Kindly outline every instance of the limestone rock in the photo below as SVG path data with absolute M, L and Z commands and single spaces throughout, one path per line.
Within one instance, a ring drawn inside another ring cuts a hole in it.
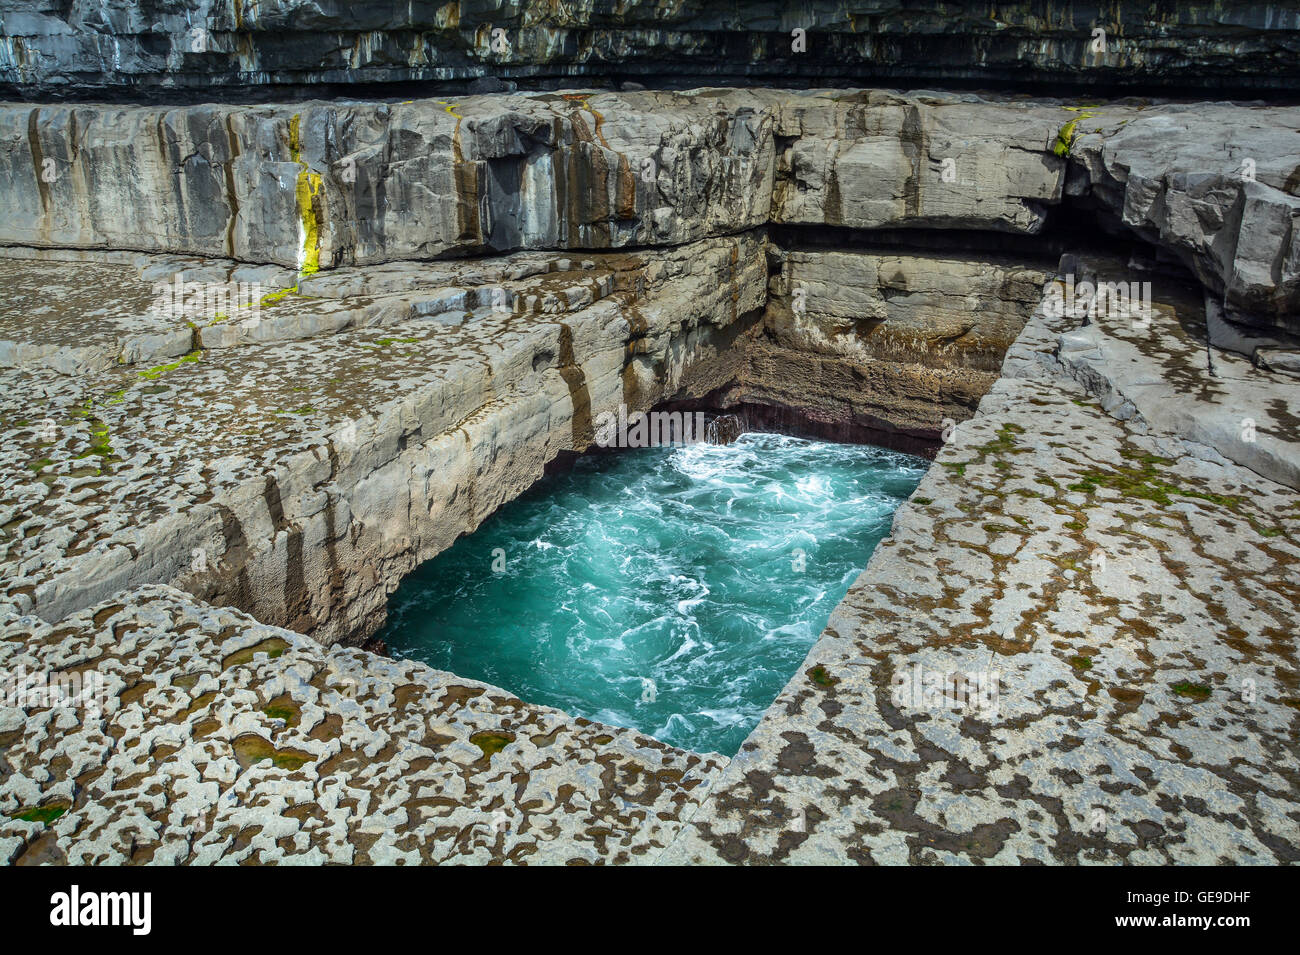
M 1272 90 L 1296 85 L 1297 11 L 1285 4 L 1247 5 L 1191 1 L 1154 12 L 1148 3 L 1075 4 L 1050 10 L 1025 0 L 995 6 L 964 0 L 933 8 L 922 4 L 812 1 L 792 7 L 751 0 L 720 6 L 696 0 L 666 6 L 642 0 L 612 6 L 591 1 L 464 4 L 283 0 L 214 4 L 206 0 L 151 0 L 136 12 L 99 5 L 5 0 L 0 4 L 0 80 L 27 95 L 57 95 L 71 88 L 101 90 L 279 92 L 332 83 L 353 96 L 359 84 L 418 82 L 459 85 L 484 76 L 547 84 L 587 75 L 594 82 L 634 77 L 656 83 L 730 82 L 736 85 L 831 85 L 870 79 L 884 84 L 966 82 L 1161 87 L 1180 92 L 1233 85 Z M 794 29 L 805 30 L 803 49 L 794 52 Z
M 1051 100 L 1011 100 L 963 94 L 698 90 L 686 95 L 655 92 L 501 95 L 391 103 L 306 103 L 298 107 L 0 106 L 0 243 L 34 247 L 184 253 L 311 271 L 345 266 L 535 250 L 661 247 L 758 228 L 940 231 L 1033 236 L 1090 224 L 1133 235 L 1187 264 L 1233 322 L 1268 331 L 1296 330 L 1300 290 L 1295 170 L 1300 167 L 1300 113 L 1293 107 L 1122 103 L 1087 108 Z
M 1300 109 L 1216 104 L 1170 105 L 1143 111 L 1100 109 L 1081 115 L 1078 139 L 1070 154 L 1086 171 L 1088 193 L 1119 220 L 1161 248 L 1178 255 L 1225 307 L 1228 320 L 1300 333 L 1300 189 Z

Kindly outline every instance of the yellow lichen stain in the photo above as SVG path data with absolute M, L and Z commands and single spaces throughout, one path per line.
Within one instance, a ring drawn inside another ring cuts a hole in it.
M 584 110 L 590 113 L 594 118 L 594 134 L 602 146 L 606 148 L 611 148 L 603 133 L 604 116 L 589 104 L 590 94 L 562 94 L 565 100 L 576 103 Z
M 479 185 L 477 164 L 465 159 L 461 138 L 461 128 L 464 118 L 458 111 L 459 105 L 443 100 L 434 100 L 437 104 L 442 105 L 445 112 L 457 120 L 452 133 L 453 173 L 456 193 L 457 241 L 476 242 L 480 241 L 481 223 L 479 211 Z
M 320 232 L 318 218 L 316 214 L 317 202 L 321 194 L 323 185 L 321 175 L 310 170 L 301 158 L 301 137 L 300 132 L 301 114 L 294 114 L 290 121 L 290 153 L 294 162 L 300 165 L 295 188 L 296 201 L 303 233 L 302 249 L 299 258 L 299 273 L 305 276 L 319 272 L 320 244 Z
M 322 179 L 320 174 L 309 171 L 305 167 L 298 175 L 296 194 L 304 232 L 303 247 L 299 271 L 302 276 L 310 275 L 319 271 L 320 244 L 319 227 L 314 208 L 315 202 L 321 193 Z

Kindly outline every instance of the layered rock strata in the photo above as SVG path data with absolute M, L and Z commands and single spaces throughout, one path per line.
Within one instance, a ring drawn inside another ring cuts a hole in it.
M 390 2 L 346 3 L 330 0 L 151 0 L 120 8 L 95 3 L 7 0 L 0 4 L 0 81 L 28 95 L 85 95 L 87 91 L 128 95 L 173 90 L 229 90 L 232 95 L 270 95 L 288 88 L 419 82 L 460 86 L 483 77 L 492 85 L 568 83 L 581 76 L 611 82 L 632 78 L 651 83 L 807 85 L 892 81 L 1104 87 L 1284 90 L 1296 84 L 1300 15 L 1293 4 L 1178 3 L 1002 3 L 995 7 L 966 0 L 931 7 L 890 2 L 805 2 L 797 5 L 751 0 L 721 6 L 696 0 L 669 4 L 639 0 L 614 4 L 590 2 Z
M 723 403 L 797 409 L 808 419 L 827 425 L 827 434 L 877 433 L 880 441 L 896 436 L 933 440 L 970 415 L 997 377 L 1002 358 L 1038 302 L 1047 272 L 1034 265 L 974 256 L 957 257 L 910 253 L 882 254 L 852 251 L 774 251 L 778 267 L 771 281 L 764 323 L 745 338 L 746 365 L 720 398 Z
M 0 243 L 34 247 L 179 252 L 304 270 L 522 250 L 603 249 L 674 245 L 775 223 L 790 227 L 1040 236 L 1083 219 L 1151 244 L 1190 269 L 1232 322 L 1294 333 L 1300 298 L 1295 222 L 1300 201 L 1300 111 L 1294 108 L 998 101 L 972 95 L 699 90 L 690 93 L 544 94 L 385 103 L 306 103 L 296 107 L 0 107 L 0 176 L 7 213 L 0 222 Z
M 5 599 L 52 620 L 138 583 L 172 583 L 212 603 L 237 605 L 265 622 L 311 633 L 323 642 L 367 637 L 382 625 L 387 597 L 403 576 L 532 484 L 561 452 L 583 451 L 593 440 L 592 415 L 626 406 L 646 411 L 724 350 L 762 306 L 767 276 L 763 240 L 752 234 L 682 246 L 648 260 L 629 255 L 555 259 L 523 258 L 437 270 L 417 265 L 319 275 L 256 309 L 198 323 L 171 318 L 173 334 L 140 335 L 138 325 L 109 316 L 139 305 L 143 282 L 134 266 L 119 266 L 116 303 L 101 280 L 105 314 L 75 312 L 23 330 L 34 360 L 3 372 L 0 424 L 7 436 L 0 469 Z M 91 337 L 102 338 L 99 356 L 134 355 L 142 364 L 101 366 L 95 374 L 70 376 L 54 369 L 85 358 Z M 28 266 L 0 265 L 32 282 L 47 274 Z

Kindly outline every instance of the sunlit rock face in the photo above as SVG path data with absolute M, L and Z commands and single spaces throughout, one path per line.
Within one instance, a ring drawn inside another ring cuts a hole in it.
M 29 95 L 84 95 L 87 91 L 210 90 L 245 96 L 290 88 L 419 82 L 451 84 L 450 92 L 463 92 L 466 82 L 486 76 L 527 84 L 638 80 L 650 84 L 826 85 L 832 83 L 1028 83 L 1093 87 L 1285 89 L 1300 73 L 1295 55 L 1300 13 L 1284 4 L 1197 3 L 1158 5 L 1137 2 L 1060 4 L 951 2 L 936 9 L 899 3 L 784 3 L 750 0 L 738 3 L 578 2 L 344 2 L 340 0 L 153 0 L 118 6 L 79 0 L 5 0 L 0 5 L 0 79 Z
M 984 247 L 1003 235 L 1039 236 L 1086 221 L 1153 246 L 1191 270 L 1234 322 L 1293 331 L 1300 306 L 1300 233 L 1291 226 L 1300 208 L 1300 108 L 1120 104 L 1083 107 L 1057 100 L 1019 100 L 970 94 L 902 94 L 874 91 L 699 90 L 691 92 L 520 94 L 388 103 L 310 102 L 292 106 L 0 106 L 0 179 L 4 184 L 0 242 L 34 247 L 180 252 L 307 269 L 543 249 L 608 249 L 673 246 L 768 225 L 807 229 L 905 230 L 918 237 L 957 231 Z

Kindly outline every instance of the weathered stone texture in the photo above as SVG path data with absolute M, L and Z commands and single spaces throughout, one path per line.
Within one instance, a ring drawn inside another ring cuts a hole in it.
M 121 265 L 119 301 L 101 283 L 106 309 L 36 322 L 24 335 L 37 354 L 22 367 L 0 369 L 0 427 L 7 436 L 0 454 L 0 558 L 7 570 L 0 588 L 20 609 L 56 620 L 127 587 L 170 582 L 214 603 L 236 605 L 268 623 L 311 633 L 323 642 L 365 639 L 382 625 L 387 597 L 402 577 L 533 483 L 561 451 L 582 451 L 593 441 L 592 416 L 622 404 L 643 411 L 677 391 L 696 364 L 713 361 L 743 327 L 759 319 L 767 278 L 763 238 L 754 233 L 673 248 L 663 255 L 501 260 L 429 269 L 420 265 L 318 275 L 247 318 L 238 313 L 191 328 L 187 319 L 153 320 L 193 338 L 199 346 L 176 359 L 164 334 L 140 358 L 157 364 L 100 366 L 96 374 L 69 376 L 54 368 L 85 360 L 85 341 L 69 337 L 68 320 L 106 341 L 99 354 L 122 356 L 132 331 L 113 320 L 114 304 L 139 308 L 136 267 Z M 39 286 L 53 262 L 23 272 L 9 275 Z M 175 261 L 156 264 L 159 273 L 185 267 Z
M 772 280 L 764 324 L 746 340 L 747 362 L 727 400 L 798 409 L 815 420 L 934 439 L 956 422 L 968 418 L 996 378 L 1003 356 L 1040 300 L 1045 273 L 1041 268 L 983 257 L 815 250 L 775 251 L 779 271 Z
M 1300 110 L 1276 106 L 1071 103 L 958 94 L 753 90 L 514 95 L 258 106 L 0 106 L 0 246 L 0 435 L 0 667 L 104 672 L 112 690 L 102 719 L 79 721 L 54 708 L 0 706 L 0 858 L 10 861 L 1281 862 L 1298 860 L 1295 652 L 1300 469 L 1294 408 Z M 599 412 L 695 401 L 779 407 L 825 424 L 950 440 L 821 638 L 731 765 L 523 703 L 491 687 L 338 647 L 375 633 L 398 581 L 532 484 L 557 457 L 588 448 Z M 194 2 L 161 0 L 137 14 L 22 12 L 1 0 L 0 64 L 40 91 L 63 79 L 50 57 L 98 71 L 108 46 L 124 39 L 124 75 L 209 81 L 408 77 L 415 66 L 472 76 L 470 54 L 489 34 L 460 4 L 427 5 L 419 36 L 403 35 L 384 4 L 277 3 L 202 7 L 216 47 L 197 59 L 147 38 L 172 32 Z M 553 16 L 524 4 L 521 61 L 592 63 L 611 48 L 578 48 L 564 15 L 592 30 L 648 29 L 641 3 L 617 17 L 576 4 Z M 893 700 L 892 678 L 914 669 L 1001 673 L 997 713 L 910 707 Z M 1287 10 L 1269 28 L 1206 4 L 1173 23 L 1207 39 L 1199 63 L 1230 72 L 1222 57 L 1295 31 Z M 1041 299 L 1069 281 L 1152 281 L 1150 315 L 1048 313 Z M 1058 266 L 1005 252 L 1064 240 L 1074 219 L 1146 245 L 1131 261 L 1073 254 Z M 174 283 L 257 284 L 256 303 L 177 316 L 155 306 Z M 662 42 L 693 59 L 708 49 L 711 17 L 670 12 Z M 1123 70 L 1170 76 L 1188 68 L 1139 29 Z M 1075 52 L 1076 9 L 1010 63 Z M 473 41 L 439 65 L 418 60 L 449 35 Z M 305 36 L 325 39 L 293 63 L 272 52 Z M 20 816 L 63 807 L 49 825 Z M 892 8 L 862 42 L 888 34 Z
M 539 0 L 472 2 L 449 0 L 350 2 L 334 0 L 143 0 L 120 6 L 79 1 L 7 0 L 0 4 L 0 80 L 31 96 L 87 91 L 230 90 L 235 96 L 306 85 L 458 81 L 484 77 L 546 84 L 583 76 L 606 81 L 635 77 L 653 83 L 718 80 L 783 85 L 849 80 L 1001 83 L 1187 89 L 1235 86 L 1285 90 L 1300 78 L 1294 54 L 1300 43 L 1300 13 L 1292 3 L 1148 2 L 987 4 L 964 0 L 937 5 L 811 0 L 797 5 L 763 0 L 730 3 L 574 0 L 561 4 Z M 807 31 L 802 51 L 793 52 L 793 29 Z M 1095 28 L 1106 30 L 1104 48 L 1095 47 Z
M 1075 181 L 1069 189 L 1092 198 L 1127 227 L 1185 262 L 1234 321 L 1300 332 L 1300 136 L 1300 109 L 1214 103 L 1173 105 L 1137 112 L 1099 108 L 1082 113 L 1073 150 Z
M 0 608 L 0 672 L 92 672 L 104 680 L 92 707 L 48 703 L 34 684 L 4 687 L 7 693 L 28 693 L 26 708 L 0 699 L 0 863 L 137 864 L 545 864 L 652 863 L 694 810 L 726 759 L 687 753 L 625 729 L 609 727 L 522 702 L 500 689 L 422 666 L 352 650 L 327 650 L 306 636 L 261 624 L 236 610 L 214 608 L 169 587 L 144 587 L 51 625 Z M 56 816 L 50 823 L 20 818 L 35 810 Z
M 1111 387 L 1087 390 L 1068 372 L 1086 316 L 1049 317 L 1039 310 L 1007 357 L 1004 373 L 970 421 L 960 424 L 820 638 L 663 860 L 670 863 L 1057 864 L 1282 863 L 1300 860 L 1295 632 L 1300 616 L 1300 495 L 1225 458 L 1194 432 L 1169 431 L 1173 419 L 1133 413 L 1147 381 L 1127 376 L 1129 331 L 1102 325 L 1094 367 L 1131 389 L 1128 409 Z M 1205 353 L 1181 349 L 1183 317 L 1160 287 L 1149 334 L 1152 359 L 1166 363 L 1160 402 L 1206 409 L 1213 399 Z M 919 668 L 966 690 L 980 674 L 999 676 L 992 708 L 895 692 Z M 1262 375 L 1230 383 L 1243 407 L 1269 407 L 1278 383 Z M 1275 436 L 1294 462 L 1298 446 L 1292 434 Z
M 1054 209 L 1066 227 L 1086 218 L 1149 242 L 1184 261 L 1237 322 L 1293 331 L 1300 307 L 1296 236 L 1300 110 L 1253 106 L 1238 123 L 1241 107 L 1116 104 L 1087 109 L 1055 101 L 997 101 L 973 95 L 700 90 L 689 93 L 579 93 L 457 98 L 386 104 L 307 103 L 297 107 L 0 107 L 0 242 L 24 246 L 180 252 L 307 269 L 537 249 L 606 249 L 675 245 L 766 225 L 1041 235 Z
M 0 192 L 6 207 L 0 242 L 37 246 L 179 252 L 311 268 L 527 249 L 593 249 L 678 244 L 761 225 L 767 220 L 773 171 L 771 116 L 725 96 L 662 99 L 652 94 L 600 95 L 575 94 L 378 104 L 305 104 L 295 107 L 11 107 L 0 110 Z

